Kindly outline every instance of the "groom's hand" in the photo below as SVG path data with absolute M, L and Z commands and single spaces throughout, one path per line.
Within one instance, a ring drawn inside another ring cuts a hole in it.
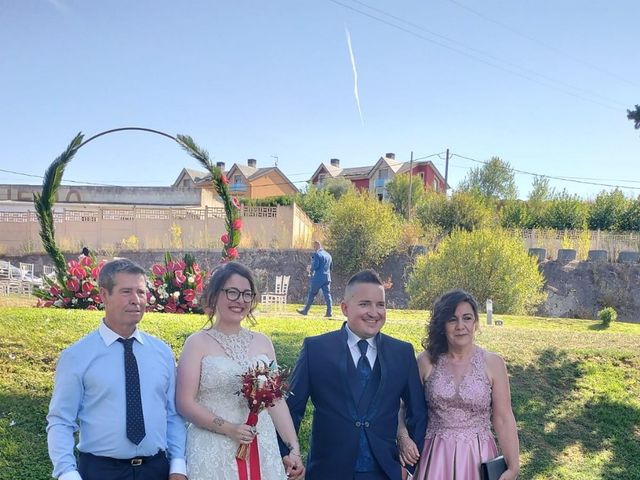
M 289 480 L 302 480 L 304 477 L 305 469 L 300 456 L 294 455 L 287 455 L 282 458 L 283 463 L 285 468 L 285 472 Z

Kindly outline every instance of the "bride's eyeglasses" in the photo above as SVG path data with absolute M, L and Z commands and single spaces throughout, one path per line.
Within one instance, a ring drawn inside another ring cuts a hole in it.
M 226 288 L 221 291 L 225 292 L 226 298 L 230 301 L 237 301 L 241 297 L 246 304 L 252 302 L 256 295 L 255 293 L 250 290 L 241 291 L 236 288 Z

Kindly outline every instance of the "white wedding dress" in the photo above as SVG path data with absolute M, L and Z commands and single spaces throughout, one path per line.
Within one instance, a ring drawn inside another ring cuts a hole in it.
M 200 385 L 197 399 L 199 403 L 228 422 L 235 423 L 245 423 L 249 412 L 246 399 L 237 393 L 241 387 L 240 375 L 246 371 L 249 366 L 260 361 L 269 362 L 268 357 L 263 354 L 251 359 L 247 358 L 248 343 L 252 334 L 243 328 L 239 335 L 226 336 L 215 330 L 206 331 L 221 344 L 228 356 L 207 356 L 202 359 Z M 186 455 L 189 480 L 238 480 L 238 469 L 235 457 L 238 444 L 226 436 L 201 429 L 192 424 L 188 427 Z M 259 420 L 256 427 L 262 480 L 287 480 L 279 450 L 275 428 L 268 411 L 264 410 L 259 415 Z

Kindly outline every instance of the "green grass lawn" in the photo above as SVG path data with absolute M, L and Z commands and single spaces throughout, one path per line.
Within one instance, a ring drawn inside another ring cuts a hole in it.
M 481 346 L 503 355 L 509 367 L 514 409 L 520 433 L 523 479 L 595 479 L 638 480 L 640 476 L 640 325 L 616 323 L 604 331 L 596 321 L 501 316 L 504 326 L 483 326 L 477 340 Z M 16 302 L 0 301 L 0 479 L 17 479 L 42 480 L 50 477 L 51 467 L 47 456 L 45 422 L 56 360 L 61 350 L 97 326 L 102 314 L 98 312 L 27 308 Z M 295 306 L 289 305 L 284 313 L 259 312 L 257 329 L 271 336 L 281 364 L 293 366 L 304 336 L 318 334 L 340 327 L 340 319 L 327 320 L 319 316 L 302 317 L 294 313 Z M 205 323 L 205 317 L 188 315 L 146 314 L 142 323 L 143 329 L 166 340 L 178 355 L 186 337 Z M 411 342 L 418 349 L 423 335 L 426 311 L 389 311 L 385 333 Z M 301 444 L 306 447 L 309 425 L 307 421 L 301 432 Z

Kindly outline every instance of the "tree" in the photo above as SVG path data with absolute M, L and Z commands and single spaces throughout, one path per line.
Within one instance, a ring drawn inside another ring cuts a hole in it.
M 464 179 L 459 186 L 459 190 L 477 192 L 485 198 L 503 200 L 517 198 L 517 188 L 515 182 L 515 175 L 508 162 L 503 161 L 498 157 L 492 157 L 489 162 L 481 167 L 473 168 Z
M 409 173 L 397 175 L 386 184 L 386 188 L 390 202 L 393 206 L 396 213 L 406 218 L 410 217 L 410 209 L 415 210 L 416 206 L 422 202 L 425 196 L 425 190 L 422 181 L 417 177 L 411 180 Z M 410 182 L 411 184 L 411 201 L 409 205 L 409 196 Z
M 505 228 L 529 228 L 531 222 L 531 218 L 527 203 L 521 200 L 507 200 L 505 203 L 501 211 L 501 225 Z
M 456 288 L 461 288 L 472 293 L 482 306 L 487 299 L 492 299 L 495 313 L 532 314 L 545 297 L 543 292 L 544 278 L 538 267 L 536 258 L 528 255 L 520 239 L 501 229 L 482 229 L 471 232 L 457 231 L 441 242 L 436 251 L 418 257 L 413 270 L 409 276 L 407 287 L 411 308 L 430 308 L 435 298 L 444 292 Z
M 353 183 L 345 177 L 336 177 L 334 178 L 328 178 L 323 181 L 319 189 L 328 191 L 337 201 L 347 192 L 354 189 Z
M 627 208 L 629 201 L 618 188 L 610 192 L 601 191 L 598 195 L 590 210 L 588 222 L 590 230 L 620 230 L 621 225 L 623 220 L 623 216 Z
M 528 214 L 528 223 L 527 228 L 532 228 L 544 226 L 548 208 L 550 205 L 550 201 L 555 195 L 555 191 L 550 185 L 549 178 L 544 176 L 535 176 L 532 183 L 532 189 L 529 195 L 527 204 Z
M 587 221 L 589 213 L 588 205 L 584 202 L 576 195 L 571 195 L 564 189 L 560 194 L 556 195 L 554 199 L 550 202 L 541 226 L 560 230 L 565 229 L 581 230 L 587 228 Z
M 620 230 L 625 231 L 640 231 L 640 195 L 635 199 L 629 200 L 626 208 L 621 218 L 620 225 Z
M 297 202 L 300 207 L 314 223 L 321 223 L 326 222 L 336 201 L 332 194 L 328 190 L 318 189 L 313 185 L 309 185 L 305 193 L 297 195 Z
M 327 244 L 333 256 L 335 268 L 345 274 L 352 274 L 364 268 L 377 266 L 397 247 L 400 230 L 400 225 L 398 219 L 389 203 L 379 201 L 367 192 L 362 193 L 351 189 L 337 201 L 328 224 L 327 239 Z
M 640 129 L 640 105 L 635 105 L 635 110 L 627 110 L 627 117 L 628 119 L 633 121 L 634 123 L 634 128 L 636 129 Z

